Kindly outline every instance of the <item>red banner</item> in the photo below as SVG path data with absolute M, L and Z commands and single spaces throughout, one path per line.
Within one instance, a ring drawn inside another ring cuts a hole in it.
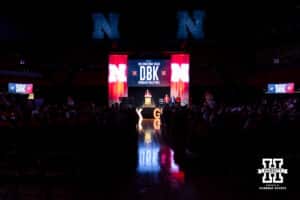
M 176 99 L 180 101 L 181 105 L 185 105 L 189 104 L 189 75 L 190 59 L 190 55 L 188 54 L 174 54 L 172 55 L 171 56 L 171 87 L 170 89 L 171 93 L 171 97 Z
M 109 55 L 109 59 L 108 82 L 108 89 L 109 105 L 111 105 L 114 103 L 119 103 L 120 101 L 120 97 L 126 97 L 128 96 L 127 75 L 127 69 L 128 55 L 122 55 L 124 54 L 120 55 Z

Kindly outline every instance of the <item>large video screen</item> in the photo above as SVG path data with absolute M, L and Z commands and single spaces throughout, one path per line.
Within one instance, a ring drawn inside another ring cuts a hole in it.
M 163 102 L 163 98 L 167 96 L 179 99 L 182 105 L 188 105 L 189 103 L 190 61 L 190 55 L 185 53 L 170 54 L 170 58 L 162 57 L 151 58 L 149 59 L 132 58 L 128 59 L 128 54 L 109 54 L 108 71 L 108 99 L 109 105 L 120 102 L 127 98 L 132 100 L 139 104 L 144 102 L 145 91 L 149 91 L 152 96 L 152 100 L 156 103 L 154 104 L 159 106 L 159 102 Z
M 151 60 L 143 60 L 140 59 L 136 60 L 129 60 L 128 63 L 128 86 L 131 87 L 166 87 L 170 86 L 170 61 L 168 60 L 159 59 Z
M 33 84 L 16 83 L 8 83 L 8 92 L 14 94 L 32 94 L 33 92 Z
M 283 94 L 288 93 L 286 94 L 293 93 L 295 92 L 295 88 L 294 83 L 283 83 L 277 84 L 272 83 L 268 84 L 268 93 L 271 94 Z

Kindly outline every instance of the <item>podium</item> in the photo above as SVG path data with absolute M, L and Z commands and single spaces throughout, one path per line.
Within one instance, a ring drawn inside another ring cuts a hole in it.
M 153 117 L 153 112 L 156 107 L 156 106 L 152 99 L 152 96 L 149 90 L 147 89 L 144 96 L 145 100 L 144 98 L 144 104 L 142 105 L 143 111 L 142 109 L 142 114 L 144 118 L 152 119 Z
M 154 108 L 156 107 L 152 99 L 152 96 L 148 89 L 147 89 L 145 94 L 144 97 L 145 98 L 144 103 L 142 107 L 145 108 Z

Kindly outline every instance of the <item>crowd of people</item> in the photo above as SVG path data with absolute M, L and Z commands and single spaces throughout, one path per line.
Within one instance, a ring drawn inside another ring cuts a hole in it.
M 261 96 L 256 102 L 240 103 L 234 103 L 222 102 L 214 99 L 212 95 L 205 95 L 201 104 L 188 106 L 181 106 L 180 102 L 164 105 L 163 111 L 161 117 L 161 129 L 164 137 L 174 150 L 175 154 L 175 159 L 180 165 L 184 165 L 186 156 L 192 152 L 198 155 L 204 152 L 208 159 L 213 159 L 217 156 L 220 160 L 220 153 L 218 149 L 228 149 L 229 144 L 221 140 L 216 140 L 214 138 L 210 144 L 208 141 L 209 136 L 229 136 L 234 133 L 245 134 L 261 134 L 259 130 L 263 130 L 265 135 L 269 133 L 273 135 L 272 130 L 285 130 L 282 134 L 286 135 L 288 134 L 297 133 L 297 131 L 288 132 L 287 129 L 300 130 L 300 106 L 298 97 L 295 95 L 277 96 Z M 10 94 L 2 93 L 0 96 L 0 128 L 30 128 L 40 130 L 37 128 L 83 128 L 85 136 L 83 138 L 81 131 L 77 138 L 73 135 L 65 140 L 62 139 L 63 135 L 59 135 L 62 144 L 66 146 L 70 152 L 71 140 L 74 140 L 74 151 L 77 151 L 78 145 L 90 153 L 85 154 L 91 156 L 89 160 L 86 155 L 84 163 L 92 162 L 89 166 L 95 166 L 95 172 L 99 166 L 93 162 L 100 152 L 105 152 L 108 150 L 98 144 L 100 140 L 102 145 L 105 141 L 113 141 L 118 147 L 127 151 L 126 155 L 130 155 L 136 150 L 137 134 L 136 133 L 138 118 L 135 107 L 130 105 L 118 104 L 114 104 L 110 107 L 103 105 L 99 105 L 92 101 L 80 101 L 66 96 L 65 102 L 57 103 L 51 103 L 41 97 L 31 101 L 24 96 L 17 96 Z M 106 137 L 99 140 L 95 140 L 96 137 L 90 137 L 88 128 L 99 130 L 96 135 Z M 107 157 L 107 160 L 115 160 L 114 157 L 110 157 L 105 153 L 101 153 L 102 157 Z M 215 147 L 217 152 L 214 156 L 208 156 L 214 154 L 208 153 Z M 28 142 L 19 142 L 24 145 L 24 149 L 28 149 Z M 132 156 L 133 164 L 136 157 Z M 40 147 L 35 150 L 40 153 Z M 56 140 L 56 136 L 51 138 Z M 114 151 L 113 147 L 110 151 Z M 240 151 L 244 148 L 239 148 Z
M 29 100 L 24 96 L 16 96 L 9 94 L 0 94 L 0 127 L 15 128 L 36 128 L 59 127 L 65 128 L 79 127 L 112 128 L 116 126 L 128 126 L 134 124 L 137 120 L 136 114 L 134 108 L 123 107 L 118 104 L 115 104 L 110 107 L 97 104 L 92 101 L 77 101 L 68 95 L 65 102 L 57 103 L 50 103 L 45 99 L 41 98 L 37 98 L 34 100 Z
M 45 98 L 37 97 L 33 100 L 28 99 L 27 96 L 2 93 L 0 96 L 0 131 L 2 135 L 0 142 L 0 176 L 5 176 L 9 175 L 18 176 L 26 175 L 37 176 L 53 176 L 60 175 L 90 177 L 103 177 L 103 171 L 112 171 L 116 174 L 126 169 L 128 174 L 130 170 L 135 169 L 135 155 L 137 139 L 136 128 L 137 116 L 134 108 L 127 107 L 117 104 L 115 104 L 110 107 L 97 104 L 92 101 L 80 101 L 75 98 L 66 96 L 64 101 L 59 100 L 55 103 Z M 117 157 L 121 155 L 127 158 L 127 162 L 119 170 L 119 161 Z M 111 145 L 108 149 L 106 144 Z
M 204 129 L 250 129 L 274 127 L 292 127 L 297 126 L 300 119 L 300 106 L 298 97 L 294 96 L 277 97 L 267 96 L 262 96 L 257 102 L 245 103 L 232 103 L 234 104 L 219 103 L 212 99 L 205 99 L 201 105 L 193 105 L 189 107 L 173 106 L 166 106 L 164 109 L 164 121 L 170 126 L 181 124 L 186 124 L 189 130 L 197 131 L 198 128 L 202 134 L 209 133 Z
M 299 126 L 300 112 L 299 99 L 295 96 L 286 96 L 282 97 L 270 96 L 264 96 L 255 102 L 234 104 L 223 103 L 219 102 L 209 95 L 206 95 L 202 103 L 189 106 L 183 106 L 171 104 L 165 105 L 163 113 L 163 122 L 168 128 L 171 133 L 173 129 L 180 130 L 180 127 L 173 127 L 181 125 L 195 134 L 208 134 L 208 130 L 225 129 L 250 129 L 274 127 L 293 127 L 297 128 Z M 106 105 L 100 105 L 92 101 L 77 101 L 70 97 L 66 97 L 66 102 L 56 103 L 48 103 L 46 99 L 40 98 L 33 100 L 29 100 L 23 96 L 17 96 L 2 93 L 0 96 L 0 127 L 31 127 L 35 128 L 44 127 L 93 127 L 114 126 L 115 124 L 122 125 L 134 124 L 138 121 L 134 106 L 128 106 L 120 104 L 113 104 L 110 108 Z M 131 123 L 123 123 L 129 120 Z
M 240 157 L 240 162 L 243 158 L 248 159 L 252 156 L 257 156 L 254 152 L 259 152 L 259 148 L 263 152 L 280 152 L 279 148 L 284 146 L 284 140 L 288 140 L 297 134 L 300 129 L 300 109 L 299 98 L 295 95 L 262 95 L 253 102 L 250 101 L 242 103 L 223 103 L 214 99 L 212 95 L 208 95 L 203 98 L 202 104 L 183 107 L 178 105 L 170 106 L 165 107 L 162 115 L 163 125 L 163 129 L 167 133 L 169 141 L 175 151 L 175 157 L 182 167 L 185 163 L 186 156 L 200 156 L 202 161 L 199 163 L 202 167 L 209 163 L 207 170 L 216 170 L 211 166 L 219 166 L 218 162 L 225 163 L 230 160 L 230 156 L 233 158 Z M 239 166 L 236 159 L 230 163 Z

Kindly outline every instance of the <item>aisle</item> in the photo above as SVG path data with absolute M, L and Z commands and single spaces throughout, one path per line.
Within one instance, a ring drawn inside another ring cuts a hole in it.
M 136 184 L 138 195 L 138 199 L 183 199 L 184 181 L 184 172 L 180 170 L 180 167 L 175 163 L 174 158 L 174 153 L 172 149 L 164 142 L 160 128 L 157 123 L 159 122 L 149 119 L 144 119 L 139 129 L 138 146 L 138 154 L 137 171 Z
M 136 176 L 133 181 L 133 187 L 128 197 L 128 199 L 150 200 L 185 200 L 208 199 L 222 199 L 226 200 L 233 199 L 255 199 L 257 194 L 250 191 L 252 190 L 241 190 L 239 185 L 241 182 L 240 178 L 226 175 L 205 175 L 205 172 L 198 174 L 199 173 L 186 174 L 174 160 L 174 152 L 163 138 L 160 128 L 154 120 L 144 119 L 139 128 L 138 147 L 138 158 Z M 202 169 L 195 166 L 194 172 Z

